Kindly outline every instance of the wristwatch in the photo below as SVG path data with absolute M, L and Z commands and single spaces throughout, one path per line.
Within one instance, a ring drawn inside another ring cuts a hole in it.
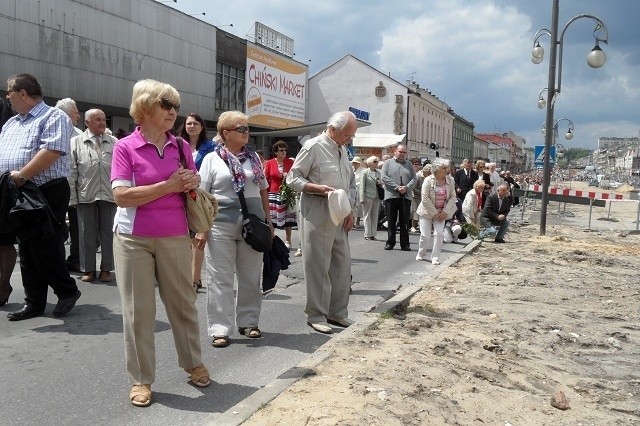
M 21 184 L 25 184 L 27 180 L 27 179 L 22 173 L 18 174 L 17 181 L 19 181 Z

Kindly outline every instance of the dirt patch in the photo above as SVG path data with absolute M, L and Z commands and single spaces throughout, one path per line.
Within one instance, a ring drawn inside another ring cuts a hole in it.
M 507 244 L 484 242 L 472 253 L 425 286 L 405 307 L 380 315 L 376 323 L 360 335 L 345 336 L 335 345 L 332 357 L 256 413 L 246 424 L 373 425 L 474 424 L 514 425 L 585 424 L 640 424 L 640 377 L 637 370 L 640 357 L 640 267 L 640 236 L 617 230 L 586 232 L 569 225 L 547 227 L 546 236 L 540 237 L 538 225 L 514 225 Z

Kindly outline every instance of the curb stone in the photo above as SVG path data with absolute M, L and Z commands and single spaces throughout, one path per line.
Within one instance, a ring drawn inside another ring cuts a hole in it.
M 222 413 L 213 420 L 206 424 L 211 425 L 236 426 L 245 422 L 256 412 L 275 398 L 300 379 L 311 374 L 316 367 L 332 356 L 333 352 L 333 346 L 339 344 L 343 339 L 361 334 L 372 326 L 378 319 L 378 314 L 388 311 L 399 305 L 406 304 L 415 294 L 426 286 L 432 280 L 438 277 L 447 268 L 459 262 L 462 258 L 475 250 L 483 241 L 475 239 L 459 252 L 448 258 L 439 266 L 427 273 L 422 283 L 410 285 L 403 288 L 393 297 L 383 302 L 359 319 L 353 325 L 337 334 L 323 345 L 306 359 L 282 374 L 277 378 L 242 401 Z

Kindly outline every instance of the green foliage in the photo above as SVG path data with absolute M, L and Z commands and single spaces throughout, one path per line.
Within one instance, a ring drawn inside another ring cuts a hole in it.
M 294 208 L 296 203 L 296 194 L 294 190 L 286 184 L 284 178 L 279 188 L 279 193 L 282 201 L 287 203 L 291 208 Z
M 379 318 L 382 320 L 384 320 L 392 318 L 393 314 L 393 313 L 390 309 L 379 314 Z
M 467 234 L 472 236 L 475 239 L 478 235 L 480 230 L 477 225 L 474 224 L 469 222 L 464 222 L 460 224 L 463 229 Z

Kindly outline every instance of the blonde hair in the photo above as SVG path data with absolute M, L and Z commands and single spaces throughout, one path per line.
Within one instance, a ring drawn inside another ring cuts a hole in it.
M 485 184 L 484 180 L 480 179 L 476 181 L 475 181 L 473 185 L 474 190 L 475 189 L 477 189 L 481 186 L 484 187 L 485 185 Z
M 132 99 L 129 111 L 130 115 L 136 123 L 140 123 L 144 118 L 150 116 L 154 105 L 158 104 L 163 98 L 176 105 L 180 105 L 180 96 L 177 90 L 169 84 L 164 83 L 151 79 L 145 79 L 139 81 L 133 86 Z
M 235 125 L 237 121 L 241 121 L 248 122 L 248 116 L 240 111 L 224 111 L 220 116 L 217 123 L 217 131 L 220 136 L 224 141 L 223 131 L 231 129 Z
M 377 160 L 378 162 L 379 160 L 380 159 L 376 156 L 370 156 L 365 160 L 365 164 L 368 166 L 371 166 L 372 163 Z

